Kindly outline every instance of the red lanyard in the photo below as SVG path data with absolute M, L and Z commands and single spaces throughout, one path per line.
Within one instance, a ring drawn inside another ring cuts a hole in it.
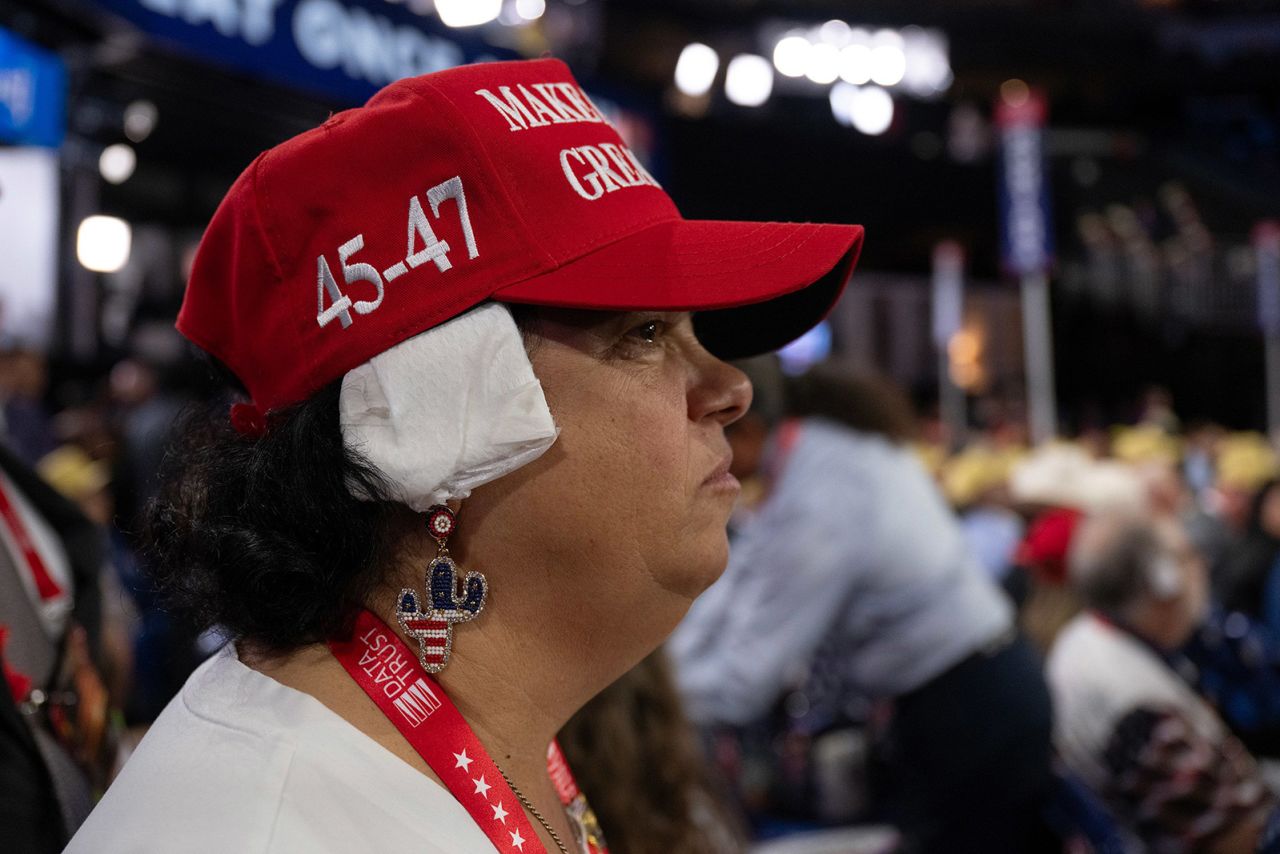
M 0 518 L 12 541 L 24 560 L 41 600 L 46 602 L 64 595 L 64 591 L 50 573 L 36 547 L 14 503 L 9 496 L 5 479 L 0 476 Z
M 365 609 L 357 617 L 354 633 L 349 641 L 329 641 L 329 647 L 339 662 L 407 740 L 486 835 L 498 851 L 520 854 L 547 854 L 518 799 L 472 729 L 435 680 L 423 668 L 404 642 L 377 616 Z M 554 741 L 548 748 L 548 771 L 564 805 L 575 822 L 586 809 L 585 800 Z M 588 842 L 591 854 L 608 854 L 607 850 Z

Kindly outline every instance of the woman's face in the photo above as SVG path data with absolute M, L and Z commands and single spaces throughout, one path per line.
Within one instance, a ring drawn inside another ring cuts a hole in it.
M 597 615 L 617 610 L 618 630 L 635 621 L 669 630 L 696 596 L 721 574 L 727 561 L 726 523 L 740 487 L 729 471 L 731 456 L 724 428 L 744 413 L 752 395 L 746 375 L 709 354 L 696 339 L 689 313 L 613 313 L 541 309 L 526 334 L 530 359 L 561 435 L 540 459 L 482 488 L 464 502 L 459 535 L 476 532 L 468 544 L 495 553 L 485 561 L 527 561 L 530 567 L 545 567 L 545 584 L 564 589 L 562 596 L 595 608 Z

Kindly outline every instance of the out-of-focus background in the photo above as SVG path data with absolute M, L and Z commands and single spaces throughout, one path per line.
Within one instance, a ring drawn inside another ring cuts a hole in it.
M 734 438 L 746 485 L 729 572 L 669 649 L 673 678 L 744 838 L 788 851 L 930 850 L 929 834 L 970 833 L 960 813 L 1035 815 L 984 850 L 1195 850 L 1205 832 L 1225 851 L 1266 845 L 1280 746 L 1280 81 L 1280 6 L 1263 0 L 208 0 L 0 0 L 0 403 L 10 491 L 31 492 L 12 471 L 31 468 L 108 534 L 98 569 L 74 583 L 36 564 L 24 587 L 33 617 L 3 616 L 0 652 L 29 624 L 96 663 L 96 689 L 80 683 L 80 713 L 99 697 L 99 720 L 60 731 L 85 768 L 109 741 L 114 768 L 199 661 L 223 641 L 174 621 L 147 582 L 138 520 L 180 410 L 219 393 L 172 326 L 200 232 L 233 179 L 261 151 L 361 102 L 390 80 L 471 62 L 553 55 L 564 60 L 687 217 L 861 222 L 868 234 L 855 280 L 828 320 L 769 364 L 753 366 L 758 410 Z M 776 567 L 779 550 L 814 571 L 811 591 L 840 600 L 807 635 L 778 625 L 787 659 L 742 681 L 730 615 L 751 611 L 753 561 Z M 826 567 L 776 509 L 789 496 L 823 491 L 849 531 L 880 546 Z M 6 664 L 17 710 L 58 730 L 53 682 Z M 1192 807 L 1164 791 L 1180 761 L 1151 751 L 1174 743 L 1212 758 Z M 101 613 L 75 614 L 92 638 L 63 640 L 66 586 L 98 586 Z M 954 760 L 934 780 L 978 781 L 986 762 L 1009 785 L 928 788 L 918 777 L 941 752 Z M 1022 741 L 970 741 L 1002 713 Z M 1257 783 L 1259 796 L 1227 807 L 1219 794 Z M 746 683 L 760 707 L 748 717 L 731 696 Z M 912 550 L 919 542 L 959 544 L 950 556 Z M 23 553 L 22 536 L 3 527 L 8 548 Z M 100 791 L 111 768 L 88 774 Z
M 1261 430 L 1266 424 L 1263 322 L 1272 319 L 1266 288 L 1258 286 L 1266 218 L 1275 215 L 1279 167 L 1274 64 L 1280 30 L 1266 2 L 685 2 L 514 0 L 440 3 L 428 0 L 3 0 L 0 129 L 3 151 L 5 262 L 2 333 L 10 350 L 26 348 L 44 356 L 52 404 L 61 409 L 92 397 L 87 388 L 121 357 L 158 347 L 182 294 L 183 272 L 203 225 L 234 176 L 261 150 L 358 102 L 396 76 L 489 59 L 547 53 L 566 59 L 688 215 L 863 222 L 868 238 L 857 285 L 829 324 L 831 352 L 840 359 L 879 367 L 910 390 L 919 406 L 937 411 L 940 349 L 953 363 L 944 372 L 965 393 L 972 428 L 1023 421 L 1028 406 L 1018 270 L 1050 259 L 1056 425 L 1068 433 L 1134 421 L 1152 389 L 1161 387 L 1183 422 Z M 1006 170 L 1002 141 L 1016 135 L 1020 117 L 1043 130 Z M 941 268 L 948 271 L 937 313 L 931 283 Z M 959 259 L 939 263 L 939 245 L 957 246 Z M 963 299 L 952 296 L 951 275 L 962 280 Z

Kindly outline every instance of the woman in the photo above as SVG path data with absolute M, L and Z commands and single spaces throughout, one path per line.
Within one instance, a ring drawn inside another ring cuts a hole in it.
M 656 647 L 726 563 L 725 525 L 737 490 L 723 433 L 751 398 L 746 378 L 719 359 L 775 347 L 814 323 L 840 293 L 861 243 L 857 226 L 686 222 L 558 61 L 546 60 L 465 67 L 392 84 L 368 103 L 264 154 L 237 180 L 205 233 L 178 322 L 178 329 L 232 372 L 249 397 L 230 412 L 233 427 L 214 422 L 180 455 L 151 517 L 165 582 L 236 640 L 197 672 L 164 714 L 71 846 L 71 851 L 183 850 L 515 852 L 603 850 L 594 821 L 552 739 L 576 709 Z

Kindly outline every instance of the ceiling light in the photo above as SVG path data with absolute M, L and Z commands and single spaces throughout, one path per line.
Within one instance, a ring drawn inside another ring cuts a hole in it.
M 99 159 L 100 173 L 105 180 L 112 184 L 120 184 L 127 180 L 134 172 L 136 165 L 136 155 L 132 147 L 123 143 L 118 143 L 106 147 L 102 152 Z
M 124 110 L 123 127 L 126 137 L 134 143 L 141 142 L 153 132 L 159 114 L 156 107 L 152 102 L 145 100 L 132 101 Z
M 824 42 L 814 45 L 809 56 L 805 74 L 812 82 L 823 85 L 832 83 L 839 77 L 840 63 L 840 50 L 833 45 Z
M 861 85 L 870 81 L 872 72 L 872 52 L 870 47 L 865 44 L 854 43 L 844 48 L 840 55 L 840 76 L 842 80 L 855 85 Z
M 517 14 L 523 19 L 527 21 L 535 20 L 539 18 L 545 13 L 546 7 L 545 0 L 516 0 L 515 7 Z
M 860 88 L 853 97 L 850 106 L 850 120 L 852 125 L 862 133 L 873 136 L 883 134 L 892 124 L 894 113 L 894 103 L 892 97 L 883 89 L 873 86 Z
M 78 228 L 76 246 L 78 259 L 83 266 L 91 271 L 107 273 L 116 272 L 128 262 L 131 245 L 131 227 L 123 220 L 112 216 L 92 215 L 83 220 Z
M 779 40 L 773 51 L 773 63 L 780 74 L 789 77 L 804 77 L 807 68 L 810 54 L 813 46 L 804 36 L 796 35 L 790 35 Z
M 900 45 L 892 44 L 880 44 L 871 51 L 871 80 L 883 86 L 893 86 L 901 82 L 906 70 L 906 61 L 904 51 Z
M 719 67 L 719 59 L 717 53 L 709 46 L 699 43 L 691 43 L 682 50 L 675 69 L 675 85 L 683 94 L 695 97 L 706 94 L 713 84 Z
M 750 54 L 740 54 L 730 61 L 727 68 L 725 86 L 726 97 L 732 102 L 741 106 L 757 107 L 766 102 L 771 94 L 773 82 L 773 68 L 766 58 Z
M 850 33 L 850 27 L 844 20 L 832 19 L 823 24 L 819 30 L 819 36 L 822 41 L 829 43 L 838 47 L 846 43 Z
M 490 22 L 498 17 L 502 9 L 502 0 L 435 0 L 436 11 L 441 21 L 446 25 L 453 28 L 473 27 Z

